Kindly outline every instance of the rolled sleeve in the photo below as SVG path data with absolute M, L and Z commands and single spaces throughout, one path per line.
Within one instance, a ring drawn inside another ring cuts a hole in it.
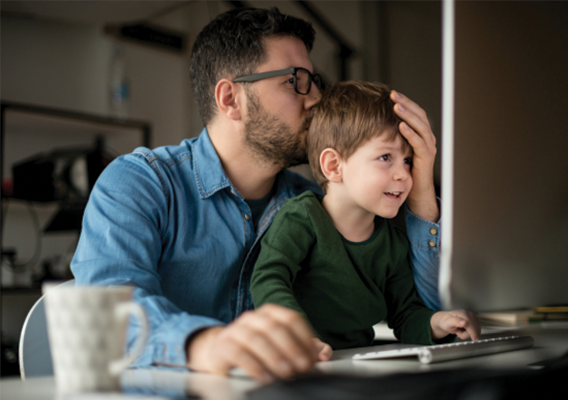
M 210 317 L 190 314 L 183 310 L 165 295 L 162 285 L 163 278 L 160 274 L 163 241 L 162 236 L 168 225 L 168 209 L 167 196 L 158 175 L 151 173 L 151 167 L 141 157 L 130 157 L 118 159 L 106 168 L 96 184 L 85 212 L 81 237 L 71 266 L 77 285 L 129 285 L 135 287 L 133 299 L 143 307 L 148 321 L 148 336 L 141 355 L 134 360 L 133 366 L 165 364 L 183 367 L 187 365 L 185 345 L 188 337 L 198 330 L 224 323 Z M 140 336 L 141 323 L 132 318 L 128 331 L 126 343 L 127 350 L 131 352 Z M 186 279 L 192 279 L 188 272 Z
M 405 217 L 408 237 L 411 245 L 410 250 L 410 259 L 417 291 L 424 302 L 426 306 L 434 310 L 440 310 L 441 306 L 438 289 L 439 263 L 440 224 L 425 220 L 413 213 L 406 206 L 405 211 Z
M 191 315 L 176 309 L 165 297 L 147 296 L 143 290 L 136 289 L 134 299 L 146 309 L 149 325 L 154 327 L 153 334 L 149 336 L 143 352 L 134 362 L 132 366 L 164 365 L 182 367 L 187 366 L 186 341 L 191 335 L 201 330 L 214 326 L 224 325 L 219 321 L 208 317 Z M 134 348 L 137 329 L 130 329 L 128 338 L 129 348 Z

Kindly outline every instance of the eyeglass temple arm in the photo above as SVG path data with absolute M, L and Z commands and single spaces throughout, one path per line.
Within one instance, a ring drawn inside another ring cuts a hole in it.
M 238 78 L 234 79 L 233 82 L 254 82 L 262 79 L 290 74 L 294 73 L 294 68 L 288 68 L 290 69 L 285 69 L 273 71 L 266 72 L 245 76 Z

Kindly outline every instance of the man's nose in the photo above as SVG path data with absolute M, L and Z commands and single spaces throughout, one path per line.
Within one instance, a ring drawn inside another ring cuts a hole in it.
M 304 104 L 305 108 L 309 110 L 310 109 L 317 104 L 321 100 L 322 94 L 321 92 L 315 84 L 316 83 L 312 82 L 311 85 L 309 93 L 305 95 L 305 99 Z

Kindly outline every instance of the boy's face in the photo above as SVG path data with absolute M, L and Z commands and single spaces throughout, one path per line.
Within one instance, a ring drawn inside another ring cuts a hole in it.
M 367 212 L 386 218 L 392 218 L 396 216 L 400 207 L 406 199 L 412 187 L 413 183 L 411 172 L 412 158 L 412 151 L 409 145 L 407 152 L 402 151 L 402 139 L 399 134 L 392 143 L 383 139 L 387 136 L 383 134 L 370 140 L 358 148 L 346 161 L 342 161 L 342 180 L 346 199 L 351 202 L 353 207 L 358 207 Z

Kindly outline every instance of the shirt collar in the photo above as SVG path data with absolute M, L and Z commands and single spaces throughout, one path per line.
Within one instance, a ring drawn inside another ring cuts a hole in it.
M 242 197 L 227 177 L 217 153 L 211 141 L 206 128 L 204 128 L 197 140 L 192 143 L 194 172 L 197 186 L 202 199 L 210 197 L 217 192 L 226 188 L 230 188 L 235 195 Z M 277 203 L 278 210 L 287 199 L 294 197 L 308 188 L 316 192 L 320 192 L 319 188 L 315 182 L 308 186 L 294 178 L 292 173 L 285 169 L 279 172 L 276 178 L 276 188 L 274 197 Z
M 209 136 L 205 127 L 200 134 L 199 138 L 192 143 L 193 157 L 193 165 L 196 182 L 200 195 L 202 199 L 207 198 L 219 191 L 228 187 L 232 187 L 231 183 L 226 175 L 219 158 Z

